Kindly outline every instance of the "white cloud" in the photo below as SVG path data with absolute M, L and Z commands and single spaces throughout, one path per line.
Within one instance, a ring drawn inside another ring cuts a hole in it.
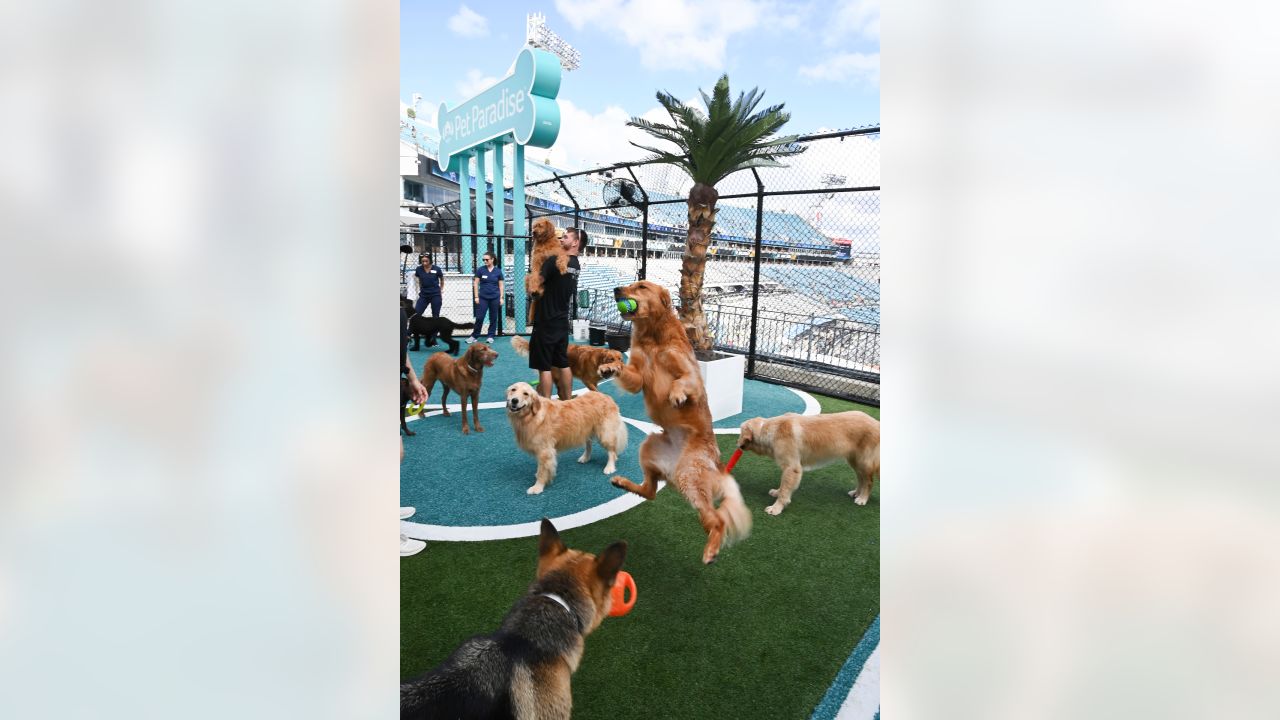
M 880 56 L 879 52 L 869 54 L 853 52 L 835 54 L 815 65 L 801 67 L 798 72 L 801 77 L 813 81 L 846 82 L 851 83 L 866 82 L 872 85 L 878 85 L 880 72 Z
M 458 93 L 458 101 L 472 98 L 480 92 L 495 84 L 499 79 L 495 77 L 484 75 L 480 70 L 472 68 L 467 71 L 464 77 L 455 84 L 455 88 Z M 452 102 L 449 107 L 454 107 Z
M 718 71 L 725 69 L 725 54 L 728 41 L 733 35 L 757 27 L 770 11 L 767 3 L 748 0 L 556 0 L 556 9 L 577 31 L 590 27 L 604 31 L 609 37 L 619 37 L 629 45 L 639 49 L 642 63 L 648 69 L 681 69 L 705 67 Z
M 544 163 L 550 157 L 550 164 L 561 169 L 577 171 L 646 157 L 649 153 L 630 144 L 630 140 L 659 148 L 667 145 L 638 129 L 625 126 L 632 114 L 617 106 L 610 106 L 595 114 L 577 106 L 572 101 L 562 98 L 558 100 L 561 113 L 561 128 L 555 143 L 551 149 L 530 148 L 528 152 L 531 159 Z M 654 106 L 639 116 L 651 121 L 670 123 L 670 117 L 660 106 Z
M 473 11 L 465 5 L 461 5 L 457 13 L 450 17 L 447 23 L 449 29 L 455 33 L 464 37 L 474 38 L 487 36 L 489 32 L 488 22 L 485 17 Z
M 825 44 L 836 45 L 849 39 L 864 38 L 879 41 L 880 35 L 880 0 L 845 0 L 836 6 L 832 19 L 824 35 Z

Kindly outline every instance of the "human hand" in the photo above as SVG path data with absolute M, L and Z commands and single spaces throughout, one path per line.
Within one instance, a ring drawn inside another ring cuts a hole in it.
M 409 380 L 411 394 L 414 404 L 419 405 L 423 403 L 427 400 L 427 391 L 421 382 L 416 379 Z

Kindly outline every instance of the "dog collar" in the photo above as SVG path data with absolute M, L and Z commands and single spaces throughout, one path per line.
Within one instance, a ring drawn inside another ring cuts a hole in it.
M 570 614 L 579 630 L 580 632 L 582 628 L 577 614 L 562 597 L 556 594 L 543 592 L 538 595 L 549 598 L 564 608 Z

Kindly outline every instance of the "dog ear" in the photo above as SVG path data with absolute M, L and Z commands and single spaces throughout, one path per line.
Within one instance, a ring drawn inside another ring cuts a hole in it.
M 541 531 L 539 543 L 539 559 L 551 558 L 560 555 L 566 551 L 566 547 L 561 540 L 558 532 L 549 519 L 544 517 L 541 522 Z
M 624 540 L 612 544 L 596 559 L 596 573 L 604 582 L 606 586 L 611 586 L 625 559 L 628 545 Z
M 659 287 L 658 292 L 662 305 L 668 309 L 672 308 L 670 293 L 664 289 L 666 288 Z

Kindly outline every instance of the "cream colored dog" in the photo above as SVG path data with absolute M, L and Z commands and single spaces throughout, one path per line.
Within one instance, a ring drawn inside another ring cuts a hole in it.
M 591 458 L 591 438 L 595 437 L 609 454 L 603 473 L 615 473 L 617 455 L 626 449 L 627 431 L 616 404 L 610 396 L 597 392 L 588 392 L 565 401 L 542 398 L 527 382 L 517 382 L 507 388 L 506 405 L 518 446 L 538 460 L 535 484 L 527 489 L 527 494 L 540 494 L 555 477 L 558 453 L 584 443 L 585 447 L 578 463 L 587 463 Z
M 769 494 L 777 499 L 765 512 L 777 516 L 789 503 L 800 482 L 804 470 L 814 469 L 844 459 L 854 469 L 859 481 L 857 490 L 848 492 L 858 505 L 865 505 L 868 501 L 874 479 L 879 473 L 879 422 L 863 412 L 850 411 L 839 413 L 803 416 L 791 412 L 772 418 L 753 418 L 740 425 L 739 448 L 774 459 L 783 472 L 780 487 Z

